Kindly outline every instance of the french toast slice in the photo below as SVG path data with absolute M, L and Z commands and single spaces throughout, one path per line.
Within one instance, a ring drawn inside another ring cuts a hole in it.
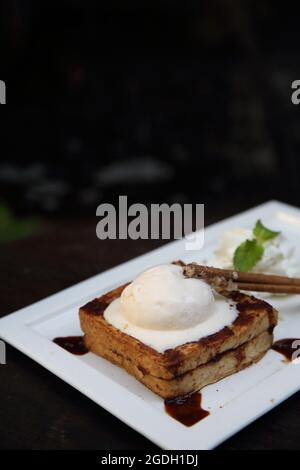
M 86 343 L 90 350 L 113 363 L 123 368 L 155 393 L 164 398 L 174 398 L 178 396 L 186 395 L 201 389 L 205 386 L 216 382 L 231 374 L 235 373 L 260 360 L 271 346 L 273 341 L 273 335 L 266 330 L 262 333 L 234 349 L 227 350 L 225 353 L 218 354 L 209 361 L 195 368 L 177 376 L 171 379 L 166 379 L 154 376 L 148 373 L 129 356 L 120 354 L 115 350 L 104 346 L 93 336 L 86 336 Z
M 273 343 L 273 330 L 277 323 L 277 311 L 270 305 L 264 301 L 237 291 L 223 293 L 226 297 L 236 304 L 238 315 L 235 321 L 229 326 L 222 329 L 216 333 L 196 341 L 184 344 L 161 353 L 129 335 L 120 331 L 105 320 L 103 314 L 108 305 L 122 294 L 125 284 L 93 300 L 79 309 L 81 327 L 85 335 L 85 343 L 91 351 L 122 367 L 160 396 L 167 398 L 189 393 L 244 368 L 260 359 Z

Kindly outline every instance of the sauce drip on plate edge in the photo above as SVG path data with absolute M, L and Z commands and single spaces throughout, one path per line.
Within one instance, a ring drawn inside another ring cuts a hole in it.
M 272 348 L 275 351 L 281 354 L 285 357 L 288 362 L 290 362 L 298 357 L 300 357 L 300 339 L 294 338 L 284 338 L 273 343 Z

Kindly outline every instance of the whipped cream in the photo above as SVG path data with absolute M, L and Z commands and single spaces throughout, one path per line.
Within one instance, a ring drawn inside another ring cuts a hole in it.
M 170 264 L 154 267 L 142 273 L 130 284 L 124 289 L 120 297 L 112 302 L 105 310 L 104 317 L 108 322 L 121 331 L 139 340 L 160 352 L 176 347 L 187 342 L 196 341 L 206 336 L 216 333 L 233 322 L 237 316 L 236 308 L 221 296 L 214 294 L 210 286 L 203 280 L 184 278 L 182 267 Z
M 295 249 L 288 241 L 284 235 L 280 234 L 275 238 L 264 243 L 264 253 L 262 258 L 255 266 L 252 271 L 258 273 L 262 273 L 294 277 L 300 275 L 299 263 L 295 258 Z M 208 263 L 214 266 L 225 269 L 233 269 L 233 259 L 236 248 L 247 239 L 252 239 L 253 235 L 251 230 L 240 228 L 235 228 L 224 232 L 220 240 L 213 257 Z

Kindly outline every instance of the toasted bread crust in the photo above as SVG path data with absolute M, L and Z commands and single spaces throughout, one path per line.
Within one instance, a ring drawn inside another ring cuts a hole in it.
M 172 380 L 209 362 L 218 355 L 237 348 L 268 331 L 270 336 L 277 323 L 277 311 L 264 301 L 251 296 L 236 292 L 225 293 L 235 303 L 238 311 L 238 316 L 233 324 L 224 328 L 217 333 L 193 342 L 187 343 L 161 353 L 117 329 L 106 321 L 103 315 L 106 308 L 110 303 L 121 295 L 125 285 L 115 289 L 88 303 L 80 309 L 80 317 L 81 327 L 85 335 L 86 344 L 95 353 L 123 366 L 131 373 L 141 380 L 137 375 L 141 375 L 145 384 L 149 386 L 152 379 Z M 132 367 L 125 367 L 126 360 L 134 362 L 134 370 L 139 371 L 135 373 Z
M 236 348 L 217 355 L 210 361 L 180 375 L 168 380 L 151 375 L 139 365 L 137 361 L 129 355 L 122 355 L 119 351 L 104 345 L 93 336 L 86 335 L 86 344 L 92 351 L 113 363 L 123 368 L 155 393 L 164 398 L 173 398 L 181 395 L 185 395 L 201 389 L 205 386 L 218 381 L 229 375 L 241 370 L 260 360 L 270 347 L 272 345 L 273 335 L 266 331 L 256 337 Z

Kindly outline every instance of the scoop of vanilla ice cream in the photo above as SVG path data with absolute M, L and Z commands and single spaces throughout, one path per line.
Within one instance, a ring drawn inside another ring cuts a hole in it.
M 123 291 L 121 296 L 111 302 L 104 311 L 104 317 L 106 321 L 124 333 L 135 338 L 162 353 L 167 350 L 183 344 L 195 341 L 213 334 L 232 323 L 236 318 L 238 313 L 236 307 L 223 297 L 213 292 L 210 286 L 200 279 L 189 279 L 184 277 L 182 267 L 170 264 L 154 267 L 142 273 L 129 285 Z
M 142 273 L 130 284 L 123 290 L 120 301 L 120 306 L 122 314 L 131 324 L 144 328 L 154 330 L 178 330 L 190 328 L 206 320 L 212 313 L 214 306 L 214 298 L 211 287 L 202 280 L 185 278 L 181 267 L 176 265 L 167 264 L 157 266 Z

